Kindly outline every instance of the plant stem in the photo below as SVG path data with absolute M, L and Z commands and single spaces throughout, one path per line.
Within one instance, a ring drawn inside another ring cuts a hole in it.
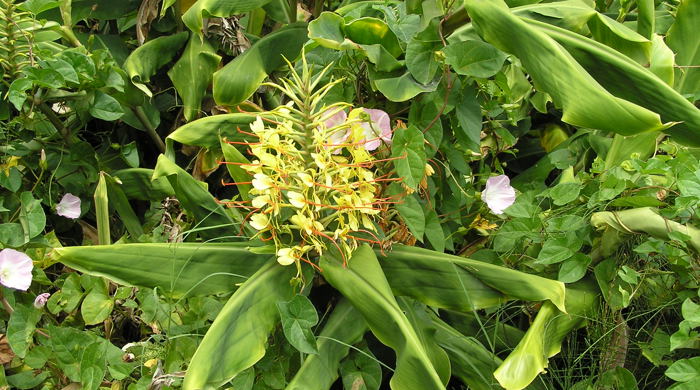
M 142 124 L 146 130 L 148 134 L 154 142 L 161 153 L 165 153 L 165 145 L 163 141 L 158 134 L 141 106 L 131 107 L 132 111 L 137 118 Z

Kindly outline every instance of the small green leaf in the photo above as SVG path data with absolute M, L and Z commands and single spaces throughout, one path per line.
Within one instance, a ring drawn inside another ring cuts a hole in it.
M 569 237 L 553 237 L 546 240 L 539 254 L 536 262 L 539 264 L 552 264 L 561 262 L 571 257 L 578 248 L 576 246 L 580 247 L 581 243 L 579 242 L 578 244 L 570 242 Z
M 550 192 L 550 196 L 553 200 L 554 204 L 559 206 L 567 204 L 578 198 L 581 188 L 581 184 L 574 182 L 567 182 L 565 183 L 560 183 L 553 187 Z
M 21 358 L 24 358 L 31 342 L 36 328 L 37 323 L 41 317 L 42 312 L 31 305 L 20 304 L 15 306 L 14 310 L 10 317 L 7 327 L 7 336 L 9 344 L 15 354 Z
M 408 128 L 396 130 L 392 143 L 392 158 L 395 158 L 394 163 L 398 176 L 403 179 L 403 184 L 415 191 L 424 176 L 426 159 L 423 133 L 414 126 L 409 126 Z
M 418 240 L 422 242 L 425 230 L 426 223 L 423 209 L 414 194 L 407 194 L 400 185 L 393 183 L 387 190 L 387 195 L 392 197 L 397 201 L 396 208 L 404 222 L 411 232 Z
M 443 252 L 445 248 L 445 237 L 440 221 L 439 217 L 435 211 L 426 206 L 424 210 L 425 220 L 425 235 L 428 240 L 432 246 L 434 250 L 439 252 Z
M 23 228 L 25 235 L 25 242 L 39 235 L 43 230 L 46 224 L 46 219 L 44 211 L 41 205 L 41 201 L 33 198 L 33 196 L 31 192 L 26 191 L 21 194 L 21 201 L 20 222 Z
M 10 86 L 7 95 L 8 100 L 13 104 L 18 111 L 21 111 L 23 105 L 27 98 L 26 91 L 33 87 L 33 81 L 27 78 L 22 78 L 18 79 L 15 79 Z
M 572 283 L 582 279 L 585 275 L 588 267 L 592 261 L 589 255 L 580 253 L 576 253 L 571 257 L 564 261 L 561 265 L 557 279 L 564 283 Z
M 427 84 L 421 84 L 408 72 L 401 74 L 397 72 L 386 73 L 382 72 L 376 72 L 370 69 L 370 81 L 374 83 L 377 89 L 389 100 L 395 102 L 402 102 L 410 99 L 423 92 L 431 92 L 436 90 L 438 85 L 438 80 L 434 80 Z
M 315 337 L 311 329 L 314 326 L 318 323 L 318 315 L 315 308 L 309 299 L 302 295 L 297 295 L 287 302 L 278 302 L 277 305 L 280 315 L 284 334 L 287 340 L 296 348 L 301 352 L 311 354 L 317 354 L 318 350 Z
M 458 74 L 481 78 L 488 78 L 495 75 L 501 69 L 506 58 L 506 54 L 487 43 L 479 41 L 463 41 L 450 44 L 443 50 L 446 57 L 445 62 L 453 67 L 454 71 Z
M 480 144 L 482 125 L 482 117 L 481 108 L 476 96 L 476 91 L 473 87 L 467 86 L 458 94 L 455 110 L 455 112 L 459 125 L 454 131 L 455 135 L 462 146 L 473 151 L 478 151 Z
M 111 96 L 100 91 L 96 91 L 93 103 L 90 107 L 89 111 L 92 116 L 96 118 L 108 121 L 114 121 L 120 118 L 125 114 L 119 102 Z
M 378 390 L 381 384 L 382 374 L 381 367 L 377 360 L 368 348 L 362 348 L 361 351 L 353 350 L 345 360 L 340 364 L 340 371 L 342 379 L 344 389 L 361 390 Z
M 81 308 L 81 313 L 86 325 L 93 325 L 101 323 L 111 314 L 114 304 L 113 300 L 109 296 L 107 292 L 107 285 L 105 280 L 100 280 L 95 283 L 83 301 Z

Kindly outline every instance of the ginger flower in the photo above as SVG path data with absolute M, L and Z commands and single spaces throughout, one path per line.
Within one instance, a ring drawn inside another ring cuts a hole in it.
M 30 286 L 32 279 L 32 274 L 33 264 L 31 259 L 24 253 L 11 249 L 7 248 L 0 251 L 0 284 L 10 288 L 26 291 Z
M 481 195 L 481 199 L 486 203 L 489 208 L 493 213 L 498 215 L 503 214 L 503 211 L 514 203 L 516 196 L 514 188 L 510 184 L 509 178 L 505 175 L 499 175 L 488 179 L 484 190 Z
M 260 231 L 261 230 L 265 230 L 269 225 L 269 219 L 266 214 L 258 213 L 253 215 L 252 215 L 250 219 L 250 225 L 255 229 Z
M 290 204 L 295 207 L 298 208 L 303 208 L 306 204 L 305 198 L 304 195 L 298 192 L 292 191 L 288 191 L 287 194 Z

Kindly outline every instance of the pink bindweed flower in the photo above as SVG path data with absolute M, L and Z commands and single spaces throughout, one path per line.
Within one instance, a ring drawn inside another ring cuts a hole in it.
M 503 211 L 514 203 L 516 196 L 514 188 L 510 184 L 509 178 L 505 175 L 499 175 L 488 179 L 484 190 L 481 195 L 481 199 L 486 203 L 489 208 L 493 213 L 498 215 L 503 214 Z
M 341 145 L 345 143 L 349 135 L 349 130 L 345 128 L 333 131 L 328 137 L 327 144 L 328 144 L 327 148 L 333 148 L 332 144 L 333 145 Z M 324 124 L 325 128 L 328 129 L 338 126 L 346 122 L 347 118 L 347 114 L 344 110 L 340 110 L 325 121 Z M 338 154 L 342 151 L 340 147 L 336 147 L 332 153 L 334 154 Z
M 34 307 L 38 309 L 43 308 L 46 304 L 48 300 L 51 295 L 50 293 L 44 293 L 37 295 L 34 302 Z
M 60 202 L 56 206 L 56 213 L 61 216 L 72 219 L 76 219 L 80 217 L 81 211 L 81 199 L 69 193 L 66 193 L 62 198 Z
M 11 249 L 7 248 L 0 251 L 0 283 L 7 287 L 26 291 L 30 286 L 32 279 L 32 274 L 33 264 L 31 259 L 24 253 Z
M 390 145 L 392 136 L 390 119 L 387 113 L 378 109 L 374 109 L 360 108 L 359 110 L 363 111 L 370 116 L 370 122 L 362 122 L 359 124 L 364 130 L 364 134 L 366 142 L 364 146 L 366 150 L 371 151 L 375 150 L 381 145 L 382 141 Z

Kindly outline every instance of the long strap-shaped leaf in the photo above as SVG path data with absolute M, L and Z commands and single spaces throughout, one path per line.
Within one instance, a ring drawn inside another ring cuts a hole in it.
M 243 140 L 242 133 L 237 132 L 238 128 L 247 130 L 250 123 L 256 119 L 254 115 L 238 113 L 224 114 L 202 118 L 183 125 L 168 135 L 167 140 L 172 140 L 187 145 L 199 146 L 207 148 L 218 148 L 220 143 L 220 134 L 229 140 L 234 141 L 239 141 Z
M 700 229 L 691 224 L 682 224 L 665 218 L 652 208 L 644 207 L 611 212 L 600 212 L 594 213 L 591 217 L 591 223 L 595 228 L 600 229 L 608 226 L 622 233 L 628 233 L 643 232 L 658 238 L 665 239 L 669 239 L 669 233 L 676 232 L 682 233 L 690 237 L 689 243 L 696 251 L 700 252 Z
M 340 362 L 349 353 L 349 346 L 360 341 L 367 329 L 367 325 L 359 312 L 346 300 L 342 300 L 334 309 L 318 338 L 318 354 L 308 356 L 292 380 L 287 386 L 285 390 L 328 390 L 338 378 Z
M 356 250 L 346 267 L 338 260 L 327 254 L 321 258 L 320 266 L 327 281 L 342 293 L 364 317 L 373 333 L 381 342 L 395 350 L 397 355 L 396 370 L 390 382 L 392 390 L 420 390 L 444 389 L 450 375 L 450 366 L 435 366 L 427 348 L 422 343 L 418 334 L 402 311 L 393 295 L 374 253 L 368 246 L 362 246 Z
M 474 23 L 486 41 L 503 50 L 517 56 L 533 79 L 537 88 L 549 93 L 555 102 L 563 108 L 563 121 L 577 126 L 594 128 L 629 135 L 663 128 L 659 115 L 642 107 L 614 96 L 607 91 L 576 62 L 566 50 L 545 34 L 530 26 L 511 12 L 502 0 L 483 1 L 479 0 L 466 0 L 465 5 Z
M 614 95 L 659 113 L 662 121 L 667 122 L 681 122 L 666 130 L 669 134 L 675 137 L 677 141 L 694 146 L 700 146 L 700 110 L 672 88 L 650 71 L 624 55 L 607 46 L 578 34 L 540 21 L 525 19 L 527 23 L 549 36 L 565 47 L 572 56 L 600 83 Z
M 183 390 L 218 389 L 242 371 L 252 366 L 265 355 L 265 346 L 271 332 L 279 319 L 276 302 L 289 300 L 295 294 L 289 280 L 295 275 L 296 268 L 290 267 L 283 267 L 275 262 L 270 262 L 253 275 L 234 293 L 219 314 L 205 336 L 191 360 L 183 384 Z
M 397 295 L 407 295 L 431 306 L 462 311 L 469 311 L 486 307 L 490 307 L 511 299 L 519 299 L 529 301 L 539 301 L 548 300 L 561 310 L 565 312 L 565 287 L 563 283 L 553 280 L 507 268 L 486 263 L 415 247 L 396 245 L 381 261 L 381 266 L 392 288 Z
M 479 341 L 472 337 L 467 337 L 437 317 L 437 315 L 433 315 L 432 318 L 434 325 L 437 329 L 435 337 L 440 346 L 446 350 L 451 359 L 453 375 L 457 377 L 472 389 L 477 390 L 484 390 L 499 389 L 500 387 L 493 376 L 493 372 L 503 361 L 484 347 Z
M 177 298 L 186 295 L 202 295 L 229 292 L 234 290 L 237 283 L 242 282 L 270 260 L 268 255 L 256 255 L 246 249 L 251 243 L 245 243 L 189 243 L 167 244 L 160 243 L 107 245 L 103 246 L 86 246 L 58 248 L 54 250 L 55 258 L 67 266 L 88 274 L 102 276 L 122 284 L 161 289 L 162 292 Z
M 549 302 L 543 304 L 535 319 L 519 344 L 508 356 L 494 373 L 497 380 L 506 390 L 520 390 L 528 386 L 548 365 L 548 359 L 561 351 L 561 344 L 564 338 L 572 331 L 584 325 L 586 317 L 597 302 L 599 291 L 595 285 L 588 280 L 584 280 L 568 288 L 566 301 L 569 314 L 563 313 Z

